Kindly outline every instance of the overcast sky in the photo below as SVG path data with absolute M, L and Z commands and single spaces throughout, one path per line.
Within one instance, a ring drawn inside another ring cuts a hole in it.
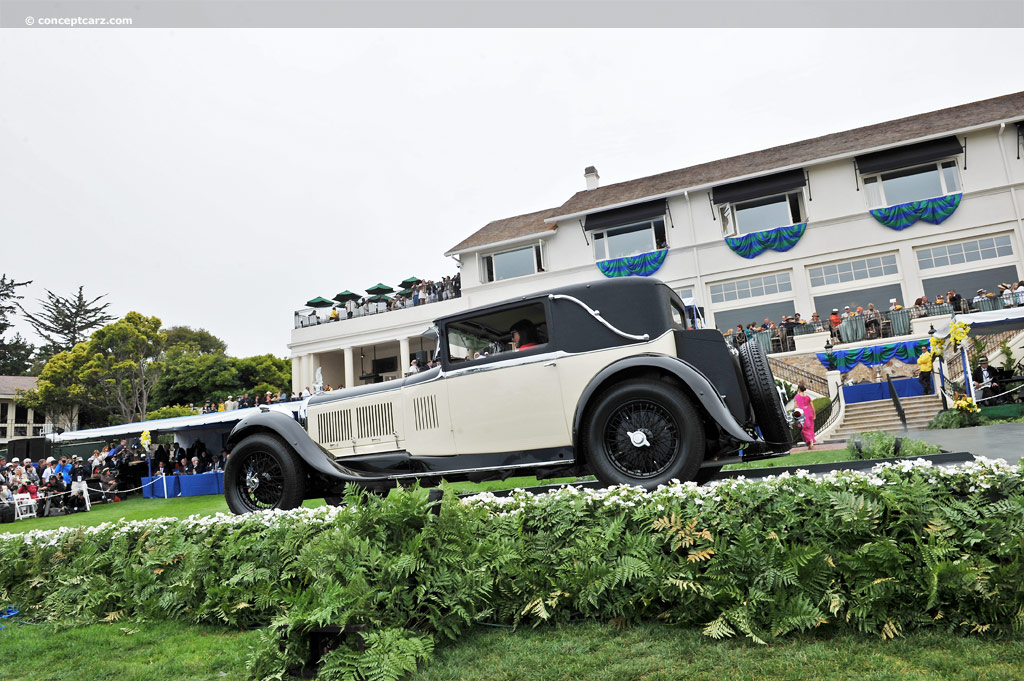
M 135 310 L 171 324 L 204 328 L 227 341 L 230 355 L 288 354 L 293 311 L 309 298 L 397 282 L 411 275 L 432 279 L 457 272 L 444 252 L 491 220 L 560 205 L 584 186 L 583 167 L 597 165 L 604 185 L 873 123 L 1023 90 L 1020 30 L 579 30 L 360 30 L 5 30 L 0 39 L 0 271 L 19 280 L 33 279 L 22 304 L 35 311 L 45 288 L 69 296 L 82 284 L 88 297 L 106 293 L 116 316 Z M 17 328 L 36 343 L 30 327 L 19 321 Z

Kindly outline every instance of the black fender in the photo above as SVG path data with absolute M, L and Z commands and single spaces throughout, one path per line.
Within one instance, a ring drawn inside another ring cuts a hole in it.
M 637 355 L 617 361 L 605 367 L 591 380 L 581 394 L 576 407 L 573 426 L 573 438 L 574 446 L 578 441 L 578 435 L 584 413 L 591 400 L 601 385 L 618 373 L 626 370 L 640 368 L 653 368 L 666 371 L 680 379 L 698 399 L 701 405 L 726 433 L 741 442 L 748 443 L 757 442 L 756 438 L 750 435 L 735 418 L 722 397 L 707 377 L 694 366 L 680 359 L 664 355 Z
M 245 416 L 233 429 L 228 436 L 227 446 L 230 449 L 247 436 L 257 432 L 270 432 L 276 435 L 292 448 L 305 464 L 318 473 L 328 477 L 349 482 L 361 483 L 388 480 L 387 475 L 372 475 L 349 469 L 338 464 L 330 453 L 310 438 L 304 427 L 293 418 L 282 412 L 270 410 L 262 411 Z

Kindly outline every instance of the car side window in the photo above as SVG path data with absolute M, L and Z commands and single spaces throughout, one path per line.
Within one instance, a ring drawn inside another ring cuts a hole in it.
M 449 322 L 446 329 L 449 364 L 455 365 L 468 362 L 488 360 L 497 356 L 511 357 L 513 352 L 524 351 L 544 345 L 548 342 L 548 325 L 543 303 L 538 303 L 508 308 L 478 316 Z

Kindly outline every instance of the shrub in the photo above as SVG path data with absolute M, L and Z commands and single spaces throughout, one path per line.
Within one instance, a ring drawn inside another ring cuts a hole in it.
M 196 414 L 196 410 L 180 405 L 171 405 L 147 412 L 146 420 L 151 420 L 171 418 L 185 416 L 190 416 Z
M 911 438 L 900 438 L 894 434 L 882 431 L 870 431 L 860 433 L 854 437 L 847 440 L 846 448 L 848 453 L 856 459 L 890 458 L 895 456 L 908 457 L 915 457 L 938 453 L 942 451 L 940 446 L 931 444 Z M 900 450 L 896 452 L 896 440 L 900 440 Z
M 310 629 L 326 624 L 366 626 L 363 648 L 348 640 L 324 658 L 320 679 L 397 679 L 429 658 L 435 638 L 455 638 L 476 622 L 522 625 L 585 618 L 630 622 L 649 617 L 702 629 L 711 639 L 742 635 L 759 644 L 809 629 L 858 631 L 890 638 L 918 628 L 940 628 L 965 634 L 997 634 L 1024 631 L 1024 487 L 1020 468 L 984 461 L 943 469 L 922 461 L 905 461 L 862 473 L 843 471 L 816 478 L 786 474 L 763 481 L 731 480 L 703 487 L 675 484 L 650 493 L 625 486 L 603 490 L 563 489 L 538 496 L 519 492 L 505 499 L 483 494 L 463 501 L 447 494 L 435 515 L 423 489 L 397 490 L 384 500 L 351 489 L 345 506 L 221 517 L 139 521 L 0 537 L 0 601 L 19 605 L 26 616 L 69 623 L 134 617 L 268 627 L 248 660 L 252 678 L 279 677 L 308 653 Z
M 977 426 L 987 423 L 988 419 L 981 414 L 976 412 L 967 412 L 955 409 L 950 409 L 939 412 L 927 426 L 930 429 L 950 429 Z

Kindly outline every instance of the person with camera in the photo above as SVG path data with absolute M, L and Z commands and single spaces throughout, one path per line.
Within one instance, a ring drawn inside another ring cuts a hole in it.
M 83 489 L 76 489 L 68 497 L 65 507 L 65 514 L 69 514 L 79 512 L 88 511 L 89 509 L 88 501 L 85 496 L 85 493 Z
M 55 511 L 59 511 L 63 509 L 64 501 L 64 493 L 68 490 L 64 481 L 63 476 L 55 472 L 54 474 L 50 475 L 47 481 L 43 486 L 40 491 L 38 502 L 39 506 L 38 513 L 42 518 L 57 513 L 51 513 L 51 508 Z
M 87 480 L 90 476 L 90 470 L 78 455 L 72 457 L 71 482 L 70 489 L 74 492 L 82 492 L 84 496 L 84 502 L 86 506 L 86 510 L 89 510 L 89 505 Z

